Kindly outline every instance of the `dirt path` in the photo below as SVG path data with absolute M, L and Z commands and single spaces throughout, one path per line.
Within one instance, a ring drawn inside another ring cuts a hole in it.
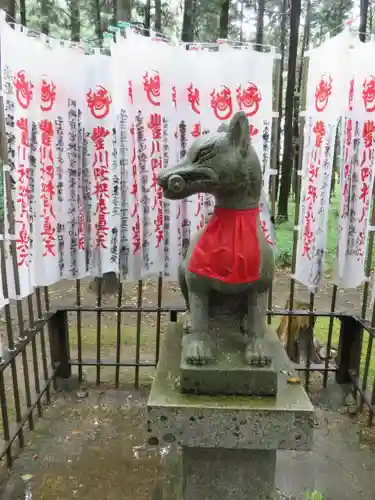
M 2 485 L 0 475 L 0 499 L 5 500 L 19 500 L 31 497 L 36 500 L 66 500 L 99 498 L 105 500 L 161 500 L 155 493 L 166 483 L 164 477 L 166 460 L 177 463 L 180 457 L 177 448 L 151 448 L 146 445 L 146 404 L 147 392 L 108 391 L 104 392 L 90 387 L 88 395 L 85 399 L 76 398 L 75 391 L 64 391 L 49 409 L 36 430 L 30 437 L 30 442 L 15 464 L 10 480 L 5 476 Z M 282 452 L 278 454 L 276 481 L 279 494 L 274 498 L 288 500 L 302 500 L 306 491 L 316 490 L 324 494 L 327 500 L 373 500 L 374 455 L 371 444 L 363 440 L 363 427 L 357 419 L 333 410 L 316 396 L 317 410 L 315 420 L 314 443 L 312 452 Z M 167 496 L 166 500 L 176 500 Z M 338 391 L 333 387 L 335 396 Z

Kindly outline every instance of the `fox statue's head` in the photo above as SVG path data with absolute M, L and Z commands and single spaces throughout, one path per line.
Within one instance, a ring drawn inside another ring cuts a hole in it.
M 216 133 L 211 133 L 200 137 L 194 141 L 184 158 L 176 165 L 162 170 L 158 176 L 158 183 L 163 189 L 164 196 L 169 199 L 181 199 L 196 193 L 209 193 L 220 199 L 247 198 L 251 204 L 258 204 L 262 188 L 262 177 L 260 161 L 251 143 L 248 119 L 244 112 L 238 112 L 233 117 L 228 126 L 223 124 Z

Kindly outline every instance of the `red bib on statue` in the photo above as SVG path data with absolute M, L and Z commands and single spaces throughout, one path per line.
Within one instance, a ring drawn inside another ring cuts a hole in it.
M 206 226 L 194 249 L 188 268 L 192 273 L 229 283 L 250 283 L 259 279 L 260 271 L 260 253 L 257 226 L 258 209 L 237 210 L 233 209 L 215 208 L 213 215 Z

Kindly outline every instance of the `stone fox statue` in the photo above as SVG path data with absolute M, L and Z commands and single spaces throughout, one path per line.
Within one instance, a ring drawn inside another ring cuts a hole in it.
M 173 200 L 184 198 L 196 193 L 209 193 L 215 196 L 215 209 L 207 225 L 191 239 L 186 256 L 179 269 L 180 286 L 190 314 L 190 325 L 184 336 L 182 356 L 188 364 L 206 364 L 215 362 L 215 354 L 212 339 L 208 332 L 212 305 L 232 303 L 243 318 L 247 315 L 247 330 L 248 336 L 244 353 L 246 362 L 254 366 L 265 366 L 271 364 L 271 357 L 264 339 L 265 321 L 266 293 L 271 286 L 274 274 L 274 253 L 264 237 L 259 218 L 259 204 L 262 191 L 262 177 L 260 161 L 251 143 L 247 115 L 238 111 L 227 126 L 221 126 L 218 132 L 200 137 L 194 142 L 184 158 L 175 166 L 166 168 L 159 173 L 158 180 L 166 198 Z

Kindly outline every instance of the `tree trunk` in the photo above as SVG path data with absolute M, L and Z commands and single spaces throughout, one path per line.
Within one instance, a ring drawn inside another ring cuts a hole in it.
M 288 201 L 291 184 L 291 177 L 293 165 L 293 126 L 294 108 L 295 79 L 298 45 L 298 33 L 300 20 L 301 6 L 301 0 L 291 0 L 290 21 L 289 47 L 288 66 L 288 71 L 285 106 L 285 122 L 282 167 L 280 186 L 280 190 L 278 202 L 278 221 L 288 220 Z
M 100 0 L 95 0 L 95 29 L 96 37 L 100 40 L 104 39 L 103 38 L 102 28 L 101 23 L 101 17 Z
M 144 9 L 144 32 L 145 36 L 150 36 L 151 22 L 151 0 L 147 0 Z
M 71 40 L 75 42 L 81 41 L 80 40 L 80 17 L 79 0 L 71 0 L 70 3 L 71 25 Z
M 300 64 L 298 76 L 297 90 L 294 102 L 294 120 L 293 129 L 294 151 L 293 155 L 295 161 L 298 157 L 299 149 L 299 111 L 303 77 L 304 59 L 305 51 L 308 50 L 310 35 L 311 9 L 311 0 L 307 0 L 305 20 L 302 45 L 301 47 Z M 297 176 L 298 165 L 294 161 L 293 180 L 292 186 L 294 197 L 296 196 Z
M 368 29 L 370 34 L 372 34 L 373 22 L 373 10 L 371 7 L 369 11 L 369 16 Z
M 194 40 L 195 16 L 196 0 L 184 0 L 184 7 L 183 20 L 182 33 L 181 38 L 183 42 L 193 42 Z
M 279 90 L 278 102 L 279 104 L 278 111 L 279 115 L 278 117 L 277 140 L 276 144 L 277 158 L 277 168 L 275 197 L 278 199 L 279 182 L 280 166 L 280 154 L 281 132 L 281 121 L 283 114 L 283 89 L 284 81 L 283 77 L 285 57 L 285 51 L 287 32 L 286 26 L 287 14 L 288 7 L 289 3 L 288 0 L 283 0 L 282 10 L 281 15 L 281 27 L 280 25 L 281 33 L 280 46 L 281 56 L 280 67 Z
M 220 13 L 220 21 L 219 34 L 219 38 L 226 39 L 228 38 L 229 18 L 230 0 L 223 0 Z
M 360 0 L 360 14 L 359 33 L 359 37 L 360 41 L 365 42 L 366 40 L 366 34 L 367 20 L 368 14 L 369 0 Z
M 125 21 L 130 22 L 131 20 L 131 16 L 132 4 L 131 0 L 118 0 L 117 6 L 118 20 L 121 21 Z
M 96 293 L 100 290 L 101 294 L 106 295 L 112 295 L 118 292 L 119 286 L 119 280 L 115 272 L 108 272 L 103 275 L 102 282 L 100 278 L 94 278 L 89 284 L 89 288 L 92 292 Z
M 10 22 L 15 22 L 16 18 L 16 0 L 9 0 L 8 4 L 7 13 L 7 21 Z
M 118 20 L 118 15 L 117 0 L 112 0 L 112 22 L 113 26 L 117 26 Z
M 244 4 L 245 0 L 241 0 L 240 20 L 240 42 L 243 42 L 243 34 L 244 16 Z
M 162 9 L 161 0 L 155 0 L 155 20 L 154 27 L 155 31 L 160 33 L 162 29 L 162 21 L 161 23 L 162 15 Z
M 258 0 L 257 24 L 256 31 L 256 50 L 261 51 L 262 51 L 262 47 L 264 38 L 264 22 L 265 4 L 265 0 Z
M 20 15 L 21 25 L 26 26 L 27 26 L 26 11 L 26 1 L 24 0 L 20 0 Z
M 46 35 L 49 35 L 49 11 L 48 0 L 41 0 L 41 32 Z

